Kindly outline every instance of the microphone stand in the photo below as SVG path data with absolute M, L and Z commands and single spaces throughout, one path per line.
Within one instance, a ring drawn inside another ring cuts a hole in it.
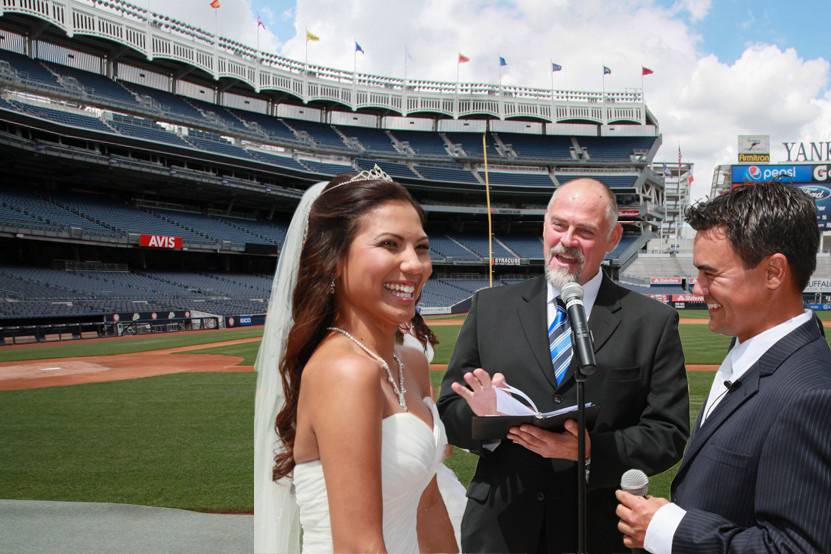
M 578 501 L 578 554 L 587 554 L 587 490 L 586 467 L 586 452 L 585 435 L 586 431 L 585 410 L 585 385 L 586 377 L 593 374 L 596 369 L 594 365 L 581 365 L 578 358 L 578 366 L 575 377 L 577 389 L 578 434 L 577 485 Z

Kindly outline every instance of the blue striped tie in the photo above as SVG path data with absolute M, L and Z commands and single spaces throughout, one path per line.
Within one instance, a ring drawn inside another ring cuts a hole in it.
M 568 322 L 565 310 L 558 298 L 556 305 L 557 310 L 553 321 L 548 330 L 550 353 L 555 378 L 558 388 L 566 374 L 572 357 L 572 339 L 570 326 Z

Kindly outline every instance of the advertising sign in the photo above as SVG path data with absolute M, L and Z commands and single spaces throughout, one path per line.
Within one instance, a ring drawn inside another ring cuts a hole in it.
M 696 295 L 688 294 L 672 294 L 672 302 L 697 303 L 704 304 L 704 297 Z
M 770 161 L 770 135 L 738 135 L 738 161 L 746 163 L 766 163 Z
M 814 166 L 810 165 L 763 165 L 736 165 L 732 166 L 732 184 L 757 183 L 771 182 L 774 181 L 784 183 L 810 183 L 814 182 Z
M 654 277 L 650 279 L 650 285 L 682 285 L 682 277 Z
M 139 245 L 143 247 L 179 250 L 183 248 L 183 241 L 182 237 L 145 234 L 141 234 L 139 241 Z

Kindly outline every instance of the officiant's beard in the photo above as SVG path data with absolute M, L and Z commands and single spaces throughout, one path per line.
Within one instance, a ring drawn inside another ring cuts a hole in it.
M 577 282 L 579 277 L 579 270 L 577 274 L 569 273 L 567 269 L 559 267 L 555 269 L 552 269 L 546 265 L 545 270 L 545 276 L 548 282 L 556 289 L 561 290 L 568 283 L 573 282 Z

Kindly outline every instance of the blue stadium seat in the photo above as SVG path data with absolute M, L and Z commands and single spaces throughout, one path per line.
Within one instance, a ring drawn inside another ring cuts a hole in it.
M 414 168 L 426 179 L 440 183 L 460 183 L 479 184 L 476 178 L 471 171 L 464 169 L 459 169 L 452 167 L 445 167 L 418 165 Z
M 405 143 L 411 147 L 417 156 L 444 157 L 449 157 L 443 140 L 439 134 L 434 132 L 422 131 L 395 130 L 392 133 L 399 142 Z

